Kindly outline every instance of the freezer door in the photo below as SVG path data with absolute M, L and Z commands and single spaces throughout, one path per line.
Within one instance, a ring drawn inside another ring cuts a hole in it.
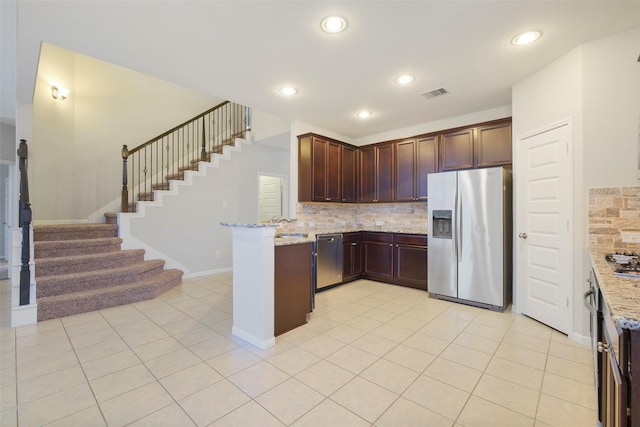
M 457 177 L 456 172 L 446 172 L 428 175 L 428 192 L 429 196 L 428 205 L 428 292 L 453 297 L 457 297 L 457 278 L 454 242 L 455 230 L 455 203 Z M 447 212 L 450 212 L 451 219 L 447 221 Z M 447 224 L 451 224 L 451 230 L 446 230 Z
M 460 204 L 458 223 L 459 227 L 458 298 L 496 306 L 502 306 L 504 281 L 503 261 L 504 243 L 503 235 L 504 231 L 503 168 L 491 168 L 458 172 L 458 188 Z

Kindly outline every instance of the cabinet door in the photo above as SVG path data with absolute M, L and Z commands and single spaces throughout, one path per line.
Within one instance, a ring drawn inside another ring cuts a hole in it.
M 298 202 L 309 202 L 313 200 L 312 189 L 313 185 L 312 148 L 312 137 L 308 135 L 298 137 Z
M 362 232 L 357 232 L 355 233 L 345 233 L 343 236 L 343 280 L 344 282 L 357 279 L 362 275 Z
M 306 323 L 306 314 L 312 311 L 311 306 L 312 268 L 312 243 L 304 243 L 304 244 L 276 246 L 274 254 L 274 332 L 276 336 L 293 329 Z
M 376 233 L 366 232 L 364 235 L 364 275 L 373 278 L 378 278 L 389 282 L 393 277 L 393 234 L 389 233 Z
M 395 201 L 412 201 L 416 200 L 416 140 L 410 140 L 395 142 Z
M 312 139 L 312 200 L 317 201 L 323 201 L 327 200 L 326 182 L 327 161 L 328 141 L 314 137 Z
M 429 137 L 416 139 L 416 183 L 415 196 L 416 200 L 427 200 L 427 177 L 429 173 L 434 173 L 438 171 L 438 136 L 433 136 Z
M 385 144 L 377 146 L 377 202 L 390 202 L 394 201 L 394 144 Z
M 359 169 L 360 175 L 360 193 L 359 202 L 375 202 L 377 197 L 376 188 L 376 151 L 375 147 L 365 147 L 360 149 L 360 165 Z
M 496 124 L 477 128 L 476 133 L 476 167 L 489 167 L 505 165 L 512 165 L 512 141 L 511 122 L 510 122 Z
M 474 129 L 470 128 L 448 133 L 441 135 L 440 152 L 440 171 L 444 171 L 466 169 L 470 169 L 474 167 Z
M 342 145 L 336 142 L 329 142 L 327 146 L 327 152 L 326 169 L 325 174 L 326 178 L 325 182 L 326 188 L 325 193 L 326 197 L 325 200 L 339 202 L 342 198 Z
M 394 237 L 395 242 L 394 249 L 394 278 L 396 283 L 418 289 L 427 290 L 427 240 L 426 236 L 418 235 L 412 235 L 396 234 Z
M 342 147 L 342 199 L 341 201 L 346 203 L 353 202 L 357 202 L 358 180 L 358 151 L 356 147 L 351 147 L 346 145 Z
M 603 348 L 605 349 L 602 364 L 602 382 L 600 390 L 601 396 L 599 397 L 602 410 L 602 423 L 603 427 L 623 427 L 628 425 L 627 406 L 627 382 L 625 377 L 622 373 L 615 357 L 612 339 L 617 340 L 618 336 L 609 337 L 606 326 L 603 329 L 602 340 Z

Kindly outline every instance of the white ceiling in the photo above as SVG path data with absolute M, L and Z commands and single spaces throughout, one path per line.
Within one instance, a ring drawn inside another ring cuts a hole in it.
M 323 1 L 90 1 L 20 0 L 17 4 L 17 98 L 19 104 L 31 102 L 41 40 L 221 98 L 232 100 L 287 119 L 304 121 L 352 138 L 359 138 L 396 129 L 498 107 L 511 105 L 511 86 L 580 44 L 640 25 L 640 1 Z M 337 13 L 349 20 L 346 32 L 331 36 L 320 31 L 320 19 Z M 542 30 L 543 36 L 535 45 L 514 48 L 509 41 L 518 33 L 532 29 Z M 407 87 L 397 87 L 392 79 L 403 72 L 415 75 L 416 81 Z M 428 101 L 420 93 L 444 86 L 451 93 Z M 276 90 L 285 83 L 299 88 L 298 95 L 284 99 Z M 354 114 L 364 108 L 375 114 L 368 120 L 358 119 Z M 3 16 L 3 49 L 7 39 Z

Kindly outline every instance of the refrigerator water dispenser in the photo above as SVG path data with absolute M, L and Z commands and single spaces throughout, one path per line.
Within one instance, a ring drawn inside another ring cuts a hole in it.
M 432 225 L 433 230 L 430 230 L 431 235 L 433 238 L 448 239 L 452 239 L 452 210 L 434 210 L 432 216 L 433 216 Z

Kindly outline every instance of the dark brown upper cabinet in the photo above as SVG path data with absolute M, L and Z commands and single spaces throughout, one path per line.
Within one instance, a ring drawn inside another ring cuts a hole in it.
M 507 165 L 511 165 L 512 161 L 512 134 L 511 121 L 485 126 L 476 128 L 476 138 L 475 147 L 476 145 L 475 167 L 480 168 Z
M 357 202 L 358 188 L 358 151 L 357 147 L 342 145 L 342 202 L 349 203 Z
M 349 146 L 337 141 L 311 134 L 299 135 L 298 170 L 298 201 L 303 202 L 317 201 L 322 202 L 356 202 L 357 172 L 353 167 L 357 167 L 357 148 Z
M 440 171 L 446 171 L 466 169 L 470 169 L 474 167 L 474 128 L 468 128 L 454 131 L 442 134 L 440 145 Z
M 438 172 L 437 163 L 437 144 L 438 136 L 424 137 L 395 142 L 395 200 L 399 202 L 410 201 L 421 201 L 427 199 L 427 173 Z
M 359 201 L 363 203 L 391 202 L 394 201 L 394 150 L 394 144 L 389 143 L 360 147 L 360 194 Z
M 471 127 L 443 132 L 440 143 L 440 171 L 444 171 L 512 165 L 511 118 L 485 123 Z

